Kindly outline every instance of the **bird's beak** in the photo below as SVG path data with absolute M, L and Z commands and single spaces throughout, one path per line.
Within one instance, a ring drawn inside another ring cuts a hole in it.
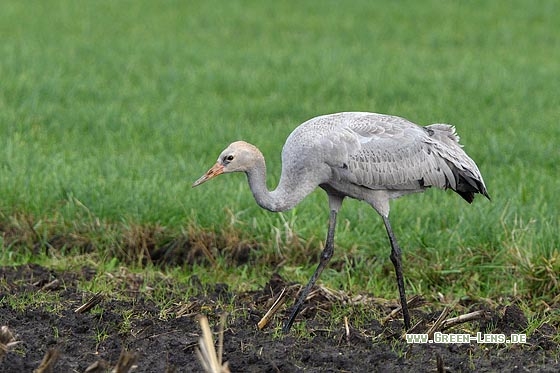
M 224 167 L 222 164 L 216 163 L 213 167 L 208 170 L 205 174 L 193 183 L 192 187 L 195 187 L 223 173 L 224 173 Z

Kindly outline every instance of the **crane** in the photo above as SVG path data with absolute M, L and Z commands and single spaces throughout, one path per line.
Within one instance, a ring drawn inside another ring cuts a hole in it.
M 313 286 L 333 255 L 337 215 L 344 199 L 348 197 L 364 201 L 372 206 L 383 219 L 391 248 L 390 258 L 395 270 L 405 330 L 410 329 L 410 320 L 402 271 L 401 250 L 389 221 L 390 200 L 433 187 L 453 190 L 469 203 L 473 201 L 476 192 L 490 199 L 481 174 L 476 164 L 463 150 L 454 127 L 447 124 L 433 124 L 422 127 L 401 117 L 367 112 L 342 112 L 315 117 L 299 125 L 287 138 L 282 151 L 282 173 L 276 189 L 269 191 L 267 187 L 265 158 L 257 147 L 244 141 L 233 142 L 219 156 L 215 165 L 193 183 L 195 187 L 223 173 L 243 172 L 247 175 L 249 186 L 258 205 L 274 213 L 291 209 L 319 186 L 327 193 L 330 211 L 327 236 L 318 266 L 300 295 L 283 327 L 283 332 L 288 333 Z

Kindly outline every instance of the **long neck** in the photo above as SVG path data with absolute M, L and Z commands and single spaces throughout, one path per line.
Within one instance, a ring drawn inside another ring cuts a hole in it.
M 275 190 L 269 191 L 266 184 L 266 166 L 264 158 L 261 153 L 252 168 L 246 172 L 250 188 L 256 201 L 259 206 L 270 211 L 277 212 L 289 210 L 299 203 L 308 193 L 301 193 L 293 182 L 289 182 L 289 175 L 282 175 L 280 182 Z

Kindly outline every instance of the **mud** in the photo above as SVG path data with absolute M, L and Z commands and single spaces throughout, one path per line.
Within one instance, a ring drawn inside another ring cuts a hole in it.
M 121 279 L 126 301 L 113 299 L 110 294 L 101 294 L 99 302 L 81 314 L 74 311 L 95 295 L 78 288 L 78 281 L 92 279 L 96 271 L 88 267 L 78 272 L 60 272 L 33 265 L 0 268 L 0 326 L 7 326 L 18 343 L 10 345 L 0 362 L 0 372 L 31 372 L 38 367 L 48 351 L 55 352 L 54 372 L 110 371 L 124 350 L 134 359 L 133 372 L 193 372 L 202 370 L 195 353 L 201 333 L 196 315 L 203 313 L 207 315 L 212 326 L 218 325 L 224 303 L 230 311 L 224 332 L 223 360 L 227 361 L 232 372 L 370 372 L 374 371 L 435 372 L 501 372 L 556 372 L 560 370 L 558 346 L 553 339 L 557 332 L 554 326 L 544 324 L 528 336 L 527 344 L 446 343 L 408 344 L 401 337 L 402 323 L 398 320 L 385 321 L 380 316 L 390 313 L 393 302 L 373 301 L 359 304 L 318 289 L 305 311 L 297 318 L 295 331 L 286 336 L 279 333 L 277 326 L 288 311 L 284 304 L 269 326 L 260 331 L 256 326 L 280 288 L 295 289 L 276 274 L 261 291 L 233 294 L 225 283 L 207 288 L 194 278 L 190 286 L 201 287 L 200 295 L 189 299 L 169 299 L 167 309 L 157 307 L 150 294 L 140 291 L 143 280 L 136 275 L 123 273 Z M 527 318 L 516 304 L 491 308 L 482 304 L 465 305 L 465 311 L 485 310 L 484 317 L 454 326 L 444 333 L 502 333 L 506 335 L 525 332 L 528 325 Z M 421 322 L 417 330 L 423 334 L 433 323 L 442 310 L 426 311 L 430 307 L 420 307 L 412 312 L 414 322 Z M 332 307 L 345 308 L 348 323 L 332 321 Z M 24 307 L 13 300 L 16 295 L 34 300 Z

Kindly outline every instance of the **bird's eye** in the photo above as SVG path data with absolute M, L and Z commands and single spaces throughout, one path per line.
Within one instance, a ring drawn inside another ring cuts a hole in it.
M 224 160 L 228 162 L 231 162 L 234 158 L 234 156 L 233 155 L 229 155 L 225 157 Z

